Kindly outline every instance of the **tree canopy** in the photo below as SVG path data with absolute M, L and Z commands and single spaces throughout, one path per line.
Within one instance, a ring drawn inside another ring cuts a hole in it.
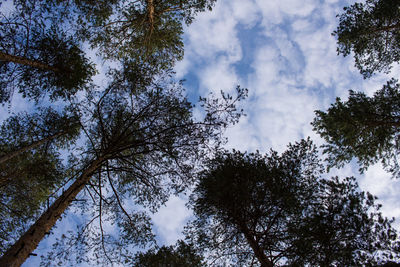
M 2 123 L 0 130 L 0 227 L 0 252 L 4 252 L 7 247 L 18 238 L 21 233 L 38 215 L 45 204 L 47 199 L 62 182 L 65 169 L 60 156 L 60 150 L 71 146 L 77 139 L 80 127 L 77 117 L 72 115 L 67 111 L 60 113 L 50 108 L 43 108 L 40 112 L 32 114 L 23 113 L 10 117 Z
M 81 102 L 72 108 L 76 114 L 80 114 L 80 123 L 87 138 L 86 146 L 81 148 L 82 152 L 72 159 L 73 163 L 79 162 L 78 166 L 74 166 L 69 177 L 63 178 L 73 181 L 62 194 L 54 197 L 55 201 L 19 240 L 3 254 L 0 263 L 23 262 L 79 193 L 85 189 L 92 199 L 92 213 L 86 225 L 90 225 L 96 220 L 95 226 L 81 228 L 74 242 L 83 242 L 87 247 L 84 257 L 93 250 L 96 256 L 90 260 L 99 264 L 109 264 L 122 261 L 131 254 L 127 248 L 131 245 L 145 245 L 152 237 L 148 216 L 139 211 L 124 208 L 124 200 L 154 211 L 166 201 L 171 193 L 180 193 L 193 182 L 193 174 L 204 159 L 222 140 L 221 131 L 230 124 L 235 123 L 242 113 L 236 110 L 235 102 L 244 98 L 247 91 L 239 88 L 236 98 L 226 95 L 221 99 L 202 98 L 201 103 L 205 112 L 203 120 L 195 120 L 192 116 L 192 106 L 183 95 L 182 85 L 173 80 L 167 70 L 155 76 L 146 84 L 133 88 L 128 75 L 113 73 L 114 77 L 126 77 L 127 81 L 112 79 L 105 91 L 91 96 L 83 106 Z M 120 234 L 116 237 L 104 233 L 102 224 L 109 221 L 118 228 Z M 69 251 L 61 248 L 56 258 L 61 261 L 70 255 Z M 78 252 L 72 257 L 78 262 L 83 260 Z M 84 234 L 96 228 L 95 234 Z M 110 244 L 114 248 L 106 248 Z M 80 246 L 75 247 L 82 250 Z
M 368 0 L 364 3 L 356 3 L 350 6 L 344 8 L 344 13 L 339 16 L 339 26 L 333 34 L 337 37 L 338 48 L 337 51 L 345 56 L 353 52 L 355 60 L 355 65 L 366 78 L 370 77 L 373 73 L 382 71 L 388 73 L 392 65 L 400 61 L 400 3 L 396 0 Z
M 155 249 L 150 250 L 144 253 L 140 252 L 135 255 L 133 266 L 138 267 L 159 267 L 163 266 L 178 267 L 200 267 L 204 266 L 203 257 L 191 246 L 187 244 L 181 240 L 178 240 L 177 244 L 173 246 L 163 246 L 157 250 Z
M 152 0 L 118 1 L 116 0 L 104 5 L 96 5 L 97 8 L 92 9 L 92 2 L 85 1 L 76 3 L 81 22 L 78 32 L 82 38 L 89 41 L 92 46 L 98 48 L 102 55 L 106 58 L 114 59 L 133 58 L 140 58 L 143 60 L 156 60 L 159 66 L 170 66 L 177 60 L 183 59 L 183 43 L 182 39 L 183 29 L 183 23 L 190 24 L 193 20 L 196 13 L 211 9 L 216 0 L 178 0 L 166 1 Z
M 321 178 L 323 171 L 316 149 L 308 139 L 289 146 L 287 150 L 280 155 L 274 151 L 262 156 L 260 153 L 222 152 L 207 164 L 207 168 L 201 175 L 190 201 L 196 217 L 186 230 L 187 238 L 200 250 L 210 255 L 209 261 L 238 266 L 264 266 L 284 265 L 289 266 L 357 266 L 379 262 L 383 259 L 389 259 L 400 255 L 397 233 L 390 225 L 391 221 L 381 216 L 378 205 L 374 203 L 376 198 L 368 193 L 360 192 L 354 178 L 340 179 L 336 177 L 329 179 Z
M 18 92 L 37 101 L 47 94 L 52 100 L 67 99 L 78 91 L 88 89 L 92 76 L 97 73 L 95 67 L 86 56 L 82 49 L 84 43 L 89 43 L 92 49 L 97 50 L 97 54 L 102 60 L 121 61 L 134 59 L 138 61 L 147 62 L 160 69 L 171 68 L 175 62 L 183 58 L 183 23 L 190 24 L 198 12 L 211 9 L 216 0 L 196 0 L 174 1 L 143 0 L 129 1 L 61 1 L 45 0 L 39 1 L 15 1 L 13 12 L 1 14 L 0 27 L 0 104 L 9 101 L 14 91 Z
M 327 112 L 316 111 L 316 117 L 312 123 L 314 130 L 324 138 L 327 143 L 324 147 L 324 153 L 328 153 L 328 161 L 330 166 L 341 166 L 355 157 L 360 165 L 360 172 L 366 170 L 368 166 L 380 161 L 387 170 L 392 173 L 394 177 L 399 177 L 398 148 L 398 103 L 399 85 L 397 80 L 392 77 L 382 89 L 377 91 L 373 97 L 367 97 L 364 93 L 351 91 L 347 102 L 337 98 L 335 103 L 331 105 Z M 355 64 L 366 79 L 378 71 L 388 73 L 394 64 L 400 62 L 400 2 L 393 0 L 368 0 L 363 3 L 356 3 L 344 9 L 344 13 L 339 16 L 339 24 L 337 30 L 333 33 L 337 38 L 338 47 L 337 51 L 345 56 L 354 52 Z
M 328 143 L 324 145 L 324 153 L 328 153 L 328 161 L 331 166 L 341 166 L 345 163 L 356 157 L 361 166 L 360 170 L 362 171 L 372 164 L 380 161 L 386 169 L 392 173 L 394 177 L 399 177 L 400 169 L 398 161 L 399 147 L 400 107 L 400 85 L 397 80 L 392 79 L 371 97 L 366 96 L 365 93 L 351 91 L 347 101 L 342 101 L 339 97 L 326 112 L 322 111 L 316 111 L 316 117 L 312 123 L 314 129 Z
M 52 100 L 61 99 L 66 99 L 80 90 L 86 89 L 95 71 L 93 64 L 87 59 L 78 40 L 64 31 L 62 24 L 62 18 L 51 16 L 41 8 L 41 1 L 15 1 L 13 11 L 8 14 L 1 14 L 0 25 L 0 104 L 9 101 L 15 90 L 25 96 L 37 101 L 47 94 Z

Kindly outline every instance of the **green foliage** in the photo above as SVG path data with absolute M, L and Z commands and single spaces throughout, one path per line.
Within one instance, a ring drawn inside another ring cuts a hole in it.
M 40 213 L 45 204 L 47 199 L 60 184 L 63 177 L 64 168 L 58 154 L 47 153 L 43 147 L 34 152 L 29 151 L 0 165 L 0 229 L 0 253 L 2 253 L 26 230 L 29 225 Z
M 20 93 L 37 101 L 47 93 L 52 100 L 67 99 L 80 90 L 90 87 L 91 78 L 96 72 L 94 67 L 85 56 L 80 47 L 82 42 L 88 42 L 92 48 L 97 50 L 99 55 L 104 59 L 123 61 L 135 60 L 151 64 L 160 69 L 167 69 L 173 66 L 175 61 L 183 58 L 183 23 L 190 24 L 197 13 L 211 9 L 216 0 L 196 0 L 174 1 L 145 0 L 129 1 L 116 0 L 110 1 L 62 1 L 52 0 L 44 1 L 22 0 L 15 2 L 15 11 L 10 14 L 2 14 L 0 34 L 0 73 L 1 78 L 0 87 L 0 103 L 8 102 L 16 88 Z
M 10 14 L 2 14 L 0 22 L 0 81 L 0 103 L 8 102 L 16 88 L 24 97 L 28 97 L 37 101 L 48 93 L 51 100 L 67 99 L 80 90 L 87 89 L 88 85 L 96 71 L 94 67 L 85 56 L 76 38 L 67 35 L 63 30 L 61 18 L 57 22 L 52 21 L 53 17 L 45 12 L 38 1 L 16 1 L 15 10 Z
M 190 24 L 193 20 L 195 14 L 206 9 L 211 10 L 215 0 L 195 0 L 175 1 L 142 0 L 138 1 L 113 1 L 101 7 L 96 5 L 93 11 L 87 1 L 76 2 L 80 23 L 78 31 L 83 39 L 89 41 L 92 46 L 98 48 L 102 56 L 108 59 L 119 59 L 134 58 L 146 61 L 149 60 L 157 60 L 157 64 L 163 68 L 172 66 L 176 60 L 182 59 L 183 55 L 183 43 L 182 39 L 183 29 L 183 23 Z
M 34 67 L 24 65 L 17 68 L 21 72 L 18 81 L 18 87 L 20 92 L 24 97 L 28 97 L 37 101 L 48 92 L 51 100 L 62 99 L 67 99 L 73 95 L 78 91 L 87 88 L 91 78 L 96 72 L 93 66 L 85 57 L 83 52 L 77 45 L 75 40 L 62 34 L 57 35 L 52 33 L 36 41 L 30 51 L 32 56 L 29 58 L 36 61 L 45 63 L 55 69 L 53 70 L 46 70 Z
M 203 120 L 194 120 L 192 113 L 192 106 L 184 96 L 182 84 L 174 82 L 170 72 L 163 72 L 142 84 L 128 72 L 123 71 L 111 73 L 118 79 L 111 82 L 104 92 L 78 107 L 89 111 L 83 127 L 87 136 L 87 143 L 82 152 L 73 162 L 79 162 L 79 166 L 74 168 L 83 171 L 96 159 L 103 159 L 102 163 L 88 183 L 85 191 L 89 194 L 83 210 L 90 211 L 87 218 L 83 223 L 86 227 L 80 228 L 78 233 L 58 241 L 52 254 L 45 258 L 44 265 L 50 264 L 52 258 L 57 257 L 63 265 L 66 261 L 86 261 L 106 265 L 128 261 L 133 257 L 132 252 L 134 246 L 144 246 L 152 240 L 151 225 L 146 214 L 138 215 L 137 210 L 146 210 L 155 211 L 159 206 L 167 201 L 170 195 L 180 193 L 193 183 L 194 175 L 204 160 L 223 140 L 221 134 L 225 127 L 237 121 L 242 112 L 235 109 L 235 102 L 245 98 L 246 90 L 238 88 L 237 98 L 226 96 L 222 99 L 202 99 L 205 115 Z M 73 244 L 74 248 L 88 251 L 79 257 L 64 248 L 64 244 Z M 102 227 L 101 223 L 115 226 L 114 234 L 107 233 Z M 80 176 L 78 171 L 73 177 Z M 136 89 L 131 87 L 139 83 Z M 90 257 L 91 253 L 98 256 Z
M 379 206 L 374 203 L 375 198 L 358 190 L 353 178 L 324 180 L 320 178 L 323 168 L 317 156 L 317 152 L 310 140 L 303 140 L 289 147 L 281 156 L 275 150 L 264 156 L 259 153 L 222 152 L 207 164 L 207 168 L 200 176 L 200 180 L 194 191 L 190 201 L 197 219 L 190 223 L 186 230 L 187 238 L 201 251 L 205 251 L 206 255 L 210 255 L 209 261 L 224 262 L 237 266 L 248 266 L 257 260 L 263 266 L 281 265 L 300 266 L 359 266 L 381 260 L 374 256 L 379 252 L 383 259 L 400 255 L 396 231 L 390 226 L 390 222 L 378 213 Z
M 60 158 L 59 149 L 67 147 L 73 143 L 79 133 L 79 124 L 77 124 L 77 118 L 66 113 L 60 114 L 47 107 L 34 114 L 22 113 L 11 117 L 4 121 L 0 129 L 0 170 L 0 229 L 0 251 L 4 252 L 5 248 L 19 236 L 26 227 L 41 211 L 47 199 L 64 179 L 64 167 Z M 23 149 L 42 140 L 46 141 L 28 150 Z M 13 157 L 8 156 L 16 152 Z
M 182 36 L 184 23 L 189 24 L 193 21 L 195 14 L 211 9 L 216 0 L 175 0 L 169 1 L 161 0 L 146 0 L 126 1 L 122 0 L 102 1 L 93 1 L 89 0 L 79 1 L 68 1 L 48 0 L 37 3 L 42 11 L 67 22 L 66 24 L 75 31 L 76 37 L 83 41 L 88 41 L 92 48 L 98 49 L 98 54 L 105 59 L 116 60 L 136 59 L 142 61 L 157 61 L 157 65 L 161 68 L 170 68 L 176 60 L 183 59 L 183 45 Z M 25 3 L 30 1 L 20 1 Z
M 59 134 L 56 139 L 50 139 L 46 144 L 48 148 L 53 147 L 56 149 L 65 147 L 74 142 L 80 132 L 80 126 L 79 119 L 76 114 L 71 114 L 67 108 L 64 112 L 60 113 L 51 108 L 39 108 L 37 113 L 29 114 L 25 112 L 10 117 L 4 121 L 0 128 L 0 157 L 41 140 L 52 137 Z
M 133 266 L 138 267 L 161 267 L 165 266 L 176 267 L 200 267 L 205 266 L 203 261 L 203 257 L 191 246 L 180 240 L 179 240 L 175 246 L 164 246 L 158 249 L 152 249 L 144 253 L 136 253 L 134 261 Z
M 345 56 L 353 52 L 355 59 L 355 65 L 366 78 L 370 77 L 373 73 L 382 71 L 388 73 L 393 63 L 400 62 L 400 2 L 397 0 L 368 0 L 364 3 L 356 3 L 348 7 L 344 7 L 344 13 L 339 16 L 340 23 L 337 29 L 333 34 L 338 38 L 338 52 Z
M 351 91 L 347 101 L 342 101 L 339 97 L 333 105 L 325 112 L 321 111 L 316 111 L 316 117 L 312 123 L 314 130 L 324 138 L 327 143 L 324 147 L 324 153 L 328 153 L 328 161 L 330 166 L 341 166 L 345 163 L 356 157 L 361 166 L 360 171 L 362 171 L 372 164 L 381 161 L 384 167 L 398 178 L 400 169 L 397 158 L 399 150 L 398 130 L 400 126 L 400 85 L 396 80 L 392 79 L 371 97 L 366 96 L 364 93 Z

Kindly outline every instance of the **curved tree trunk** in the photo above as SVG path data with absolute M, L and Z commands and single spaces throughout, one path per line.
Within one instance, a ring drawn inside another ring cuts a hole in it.
M 25 234 L 21 236 L 17 242 L 13 246 L 8 249 L 0 259 L 0 267 L 16 267 L 21 265 L 31 254 L 37 247 L 40 242 L 51 229 L 77 195 L 84 187 L 94 173 L 100 168 L 102 164 L 107 158 L 104 156 L 100 158 L 91 162 L 91 163 L 67 190 L 49 207 L 29 229 Z
M 31 60 L 23 57 L 12 55 L 7 54 L 0 51 L 0 61 L 13 62 L 13 63 L 23 65 L 32 67 L 44 70 L 47 70 L 55 72 L 59 72 L 61 71 L 57 68 L 49 65 L 42 62 Z

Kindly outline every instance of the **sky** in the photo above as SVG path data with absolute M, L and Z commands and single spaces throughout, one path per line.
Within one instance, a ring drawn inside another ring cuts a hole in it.
M 389 75 L 378 74 L 365 81 L 354 65 L 354 60 L 351 56 L 345 57 L 337 55 L 335 37 L 331 35 L 339 23 L 336 15 L 342 12 L 343 7 L 352 4 L 356 1 L 318 0 L 282 0 L 278 1 L 254 0 L 219 0 L 212 12 L 199 14 L 194 22 L 185 31 L 185 57 L 175 68 L 178 78 L 185 79 L 189 96 L 193 98 L 213 92 L 217 93 L 221 90 L 233 93 L 236 84 L 249 89 L 249 97 L 242 104 L 247 116 L 241 118 L 239 124 L 229 128 L 226 133 L 228 139 L 227 148 L 250 152 L 257 150 L 266 153 L 271 148 L 280 152 L 284 151 L 289 142 L 294 142 L 310 136 L 316 144 L 323 144 L 323 140 L 313 132 L 310 123 L 313 119 L 315 110 L 326 110 L 336 97 L 347 98 L 349 89 L 366 92 L 370 96 L 392 77 L 398 77 L 400 69 L 397 65 Z M 400 181 L 392 180 L 390 174 L 385 172 L 379 164 L 370 167 L 366 174 L 360 175 L 356 164 L 350 164 L 339 170 L 332 170 L 330 176 L 356 176 L 361 189 L 376 195 L 383 206 L 382 213 L 389 218 L 394 217 L 400 222 Z M 172 245 L 178 238 L 182 238 L 181 232 L 191 213 L 185 206 L 186 196 L 179 198 L 174 196 L 153 218 L 160 241 Z M 395 226 L 400 230 L 398 221 Z
M 347 98 L 348 90 L 364 91 L 370 96 L 392 77 L 398 77 L 400 69 L 397 65 L 389 75 L 379 74 L 365 81 L 354 65 L 352 56 L 345 58 L 337 55 L 335 38 L 331 35 L 338 23 L 336 16 L 344 6 L 351 5 L 355 1 L 319 0 L 218 0 L 212 12 L 200 13 L 191 25 L 185 28 L 184 40 L 185 44 L 185 55 L 183 60 L 176 65 L 175 70 L 178 79 L 185 79 L 189 98 L 193 100 L 212 92 L 224 91 L 233 93 L 237 85 L 249 89 L 249 97 L 241 104 L 247 116 L 242 118 L 238 124 L 229 128 L 226 132 L 228 140 L 226 147 L 250 152 L 258 150 L 264 153 L 272 149 L 282 152 L 289 142 L 294 142 L 309 136 L 318 144 L 324 143 L 312 130 L 310 123 L 313 119 L 315 110 L 326 110 L 336 97 Z M 400 181 L 392 180 L 380 165 L 372 166 L 363 176 L 358 173 L 358 167 L 353 164 L 338 170 L 333 170 L 332 175 L 353 176 L 358 178 L 361 189 L 378 196 L 384 216 L 395 217 L 400 221 L 400 196 Z M 159 244 L 173 244 L 179 238 L 183 237 L 181 233 L 186 222 L 190 219 L 191 213 L 185 206 L 187 196 L 173 197 L 156 213 L 152 215 Z M 32 257 L 23 266 L 36 266 L 38 260 Z M 20 107 L 16 103 L 15 110 Z M 398 230 L 400 224 L 396 223 Z

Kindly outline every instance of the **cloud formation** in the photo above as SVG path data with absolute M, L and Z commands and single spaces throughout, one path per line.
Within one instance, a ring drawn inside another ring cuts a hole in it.
M 259 150 L 265 152 L 271 148 L 282 152 L 288 143 L 310 136 L 320 145 L 323 141 L 313 132 L 310 123 L 314 117 L 314 110 L 321 109 L 326 110 L 336 97 L 347 98 L 349 89 L 366 92 L 370 95 L 381 87 L 390 76 L 384 75 L 377 75 L 368 80 L 363 80 L 350 56 L 345 58 L 337 55 L 335 38 L 331 34 L 337 26 L 336 14 L 354 2 L 334 0 L 309 0 L 305 1 L 295 0 L 270 1 L 256 0 L 248 1 L 230 0 L 219 0 L 212 12 L 200 14 L 192 25 L 185 30 L 185 59 L 176 66 L 178 77 L 188 78 L 186 84 L 190 93 L 203 95 L 221 90 L 230 91 L 237 84 L 249 88 L 249 97 L 243 105 L 247 114 L 237 125 L 229 129 L 226 134 L 229 139 L 227 147 L 247 151 Z M 338 172 L 359 177 L 360 188 L 377 195 L 383 205 L 384 216 L 400 218 L 400 210 L 397 206 L 400 200 L 397 194 L 400 185 L 400 181 L 392 180 L 378 165 L 372 167 L 363 175 L 358 174 L 357 167 L 348 167 Z M 155 219 L 155 226 L 162 227 L 164 215 Z M 165 231 L 163 235 L 175 236 L 178 228 L 174 227 L 169 233 Z M 393 69 L 392 75 L 400 72 L 398 66 Z

